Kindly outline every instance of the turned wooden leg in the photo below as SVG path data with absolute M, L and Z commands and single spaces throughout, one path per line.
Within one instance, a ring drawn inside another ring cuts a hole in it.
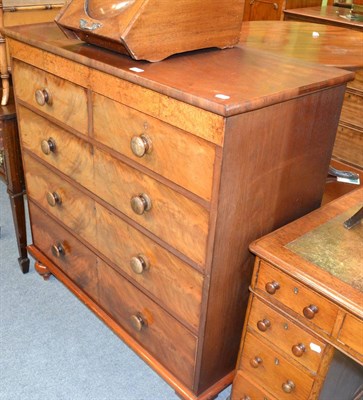
M 36 261 L 35 264 L 35 270 L 42 276 L 44 280 L 49 280 L 51 273 L 47 267 L 43 264 L 38 261 Z

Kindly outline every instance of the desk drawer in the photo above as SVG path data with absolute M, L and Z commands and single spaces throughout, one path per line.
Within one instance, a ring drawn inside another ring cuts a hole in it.
M 331 334 L 337 317 L 338 309 L 335 305 L 313 291 L 282 272 L 276 269 L 269 264 L 262 261 L 260 267 L 256 288 L 259 290 L 273 302 L 277 301 L 297 313 L 304 318 L 305 323 L 309 322 L 314 324 L 322 329 L 329 334 Z
M 14 59 L 13 66 L 13 73 L 17 83 L 15 87 L 15 94 L 17 98 L 65 124 L 84 134 L 88 133 L 87 90 L 70 82 Z M 37 98 L 36 94 L 41 94 Z M 47 102 L 43 103 L 48 98 Z
M 74 135 L 56 126 L 45 119 L 23 107 L 18 107 L 18 114 L 20 130 L 21 147 L 31 152 L 76 181 L 89 188 L 93 179 L 93 154 L 92 146 L 88 143 Z M 48 154 L 44 154 L 44 150 L 48 152 Z
M 179 379 L 191 389 L 193 383 L 197 338 L 193 335 L 172 317 L 105 263 L 99 260 L 99 283 L 100 305 L 109 314 L 136 340 Z
M 95 184 L 92 191 L 126 215 L 199 264 L 204 265 L 205 260 L 209 217 L 209 213 L 205 208 L 150 177 L 140 172 L 102 151 L 95 149 L 94 155 L 95 171 Z M 140 214 L 136 213 L 131 205 L 132 199 L 136 199 L 138 208 Z M 146 198 L 150 199 L 150 210 L 146 210 Z
M 211 199 L 215 152 L 215 146 L 207 142 L 159 120 L 97 94 L 93 94 L 94 120 L 94 138 L 100 142 L 181 186 L 207 200 Z M 133 144 L 134 150 L 132 150 L 131 143 Z
M 344 322 L 338 337 L 338 340 L 343 343 L 349 348 L 353 349 L 354 351 L 358 353 L 360 359 L 363 363 L 363 321 L 351 315 L 347 314 L 345 318 Z M 346 350 L 349 352 L 349 349 Z
M 288 355 L 309 369 L 313 372 L 317 373 L 325 348 L 325 344 L 299 327 L 281 314 L 265 304 L 255 296 L 254 297 L 249 319 L 249 326 L 276 346 L 282 350 Z
M 98 300 L 98 280 L 96 256 L 92 253 L 81 243 L 42 211 L 30 200 L 29 203 L 29 208 L 32 226 L 33 244 L 65 273 L 80 288 L 97 302 Z
M 256 381 L 263 387 L 269 387 L 271 391 L 280 400 L 294 399 L 295 400 L 307 400 L 311 391 L 314 382 L 313 378 L 303 372 L 290 363 L 283 357 L 276 352 L 273 348 L 264 344 L 253 335 L 247 332 L 245 339 L 242 355 L 241 364 L 241 370 L 249 377 Z
M 237 371 L 237 373 L 233 382 L 232 393 L 231 400 L 276 400 L 273 396 L 268 394 L 249 380 L 241 371 Z
M 340 120 L 351 125 L 353 125 L 363 130 L 363 117 L 362 119 L 363 111 L 363 93 L 361 94 L 353 93 L 347 89 L 345 95 L 341 113 Z

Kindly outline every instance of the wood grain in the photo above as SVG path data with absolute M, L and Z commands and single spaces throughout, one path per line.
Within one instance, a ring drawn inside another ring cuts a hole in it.
M 266 400 L 278 400 L 275 398 L 260 387 L 256 386 L 256 384 L 251 381 L 246 375 L 239 370 L 237 373 L 233 384 L 231 396 L 231 400 L 243 400 L 249 397 L 249 398 L 259 400 L 261 399 Z
M 361 362 L 363 362 L 363 321 L 351 315 L 346 315 L 342 328 L 339 334 L 337 339 L 344 344 L 349 347 L 354 351 L 357 352 L 357 356 L 361 359 Z

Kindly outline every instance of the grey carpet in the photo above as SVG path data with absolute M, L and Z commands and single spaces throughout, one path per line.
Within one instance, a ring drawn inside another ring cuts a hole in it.
M 18 255 L 10 207 L 4 182 L 0 182 L 0 224 L 1 228 L 0 249 L 0 400 L 179 400 L 172 389 L 150 368 L 59 282 L 53 277 L 47 282 L 43 281 L 34 270 L 32 262 L 29 274 L 22 275 L 17 262 Z M 225 400 L 230 392 L 230 386 L 218 396 L 218 400 Z

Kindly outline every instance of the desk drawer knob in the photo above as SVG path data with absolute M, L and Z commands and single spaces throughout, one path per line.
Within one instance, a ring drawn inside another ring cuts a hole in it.
M 272 295 L 274 295 L 279 288 L 280 290 L 280 284 L 278 282 L 274 281 L 266 283 L 265 288 L 268 293 Z
M 52 207 L 56 207 L 54 206 L 59 205 L 62 203 L 62 200 L 60 196 L 57 192 L 47 192 L 46 196 L 48 204 Z
M 139 136 L 133 136 L 131 140 L 131 149 L 133 154 L 138 157 L 142 157 L 146 154 L 147 154 L 151 153 L 152 149 L 152 142 L 150 138 L 146 135 L 143 134 Z
M 46 104 L 51 105 L 52 105 L 52 97 L 49 91 L 49 89 L 45 88 L 41 89 L 39 89 L 35 91 L 35 99 L 38 105 L 43 106 Z
M 145 255 L 141 254 L 138 255 L 133 257 L 132 257 L 130 261 L 130 265 L 133 272 L 137 274 L 141 274 L 145 271 L 149 269 L 150 263 L 149 265 L 149 261 Z
M 131 207 L 134 212 L 139 215 L 141 215 L 145 212 L 150 210 L 152 205 L 150 197 L 146 194 L 143 193 L 139 195 L 132 197 L 131 202 Z
M 295 383 L 293 381 L 289 380 L 286 381 L 286 382 L 282 384 L 282 388 L 285 393 L 291 393 L 295 388 Z
M 49 139 L 41 141 L 41 148 L 42 152 L 46 155 L 48 155 L 52 152 L 54 153 L 56 149 L 56 143 L 54 139 L 53 138 L 49 138 Z
M 65 251 L 63 245 L 61 243 L 57 243 L 53 245 L 52 245 L 51 249 L 53 256 L 57 257 L 58 258 L 64 255 L 65 255 Z
M 309 319 L 313 319 L 316 313 L 318 313 L 319 310 L 317 306 L 313 305 L 309 305 L 303 309 L 303 313 L 305 317 Z
M 136 314 L 131 316 L 131 323 L 133 327 L 135 330 L 140 332 L 144 327 L 147 327 L 147 322 L 145 318 L 139 313 Z
M 299 344 L 292 346 L 292 353 L 297 357 L 301 357 L 304 353 L 306 350 L 306 348 L 304 344 L 300 343 Z
M 263 332 L 267 331 L 270 326 L 271 326 L 271 322 L 267 319 L 265 319 L 258 321 L 257 324 L 258 329 Z
M 260 357 L 256 356 L 256 357 L 250 360 L 250 364 L 253 368 L 257 368 L 261 365 L 263 361 Z

